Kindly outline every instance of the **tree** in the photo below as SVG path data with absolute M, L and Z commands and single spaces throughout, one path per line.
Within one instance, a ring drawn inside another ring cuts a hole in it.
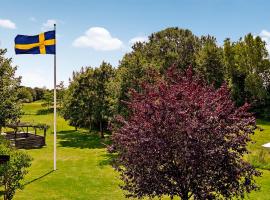
M 147 72 L 154 70 L 159 71 L 161 76 L 163 75 L 167 68 L 173 65 L 182 70 L 186 69 L 190 65 L 195 66 L 195 55 L 198 50 L 200 46 L 200 39 L 191 32 L 190 30 L 175 27 L 171 28 L 168 28 L 158 32 L 154 33 L 149 36 L 149 41 L 142 43 L 137 43 L 132 47 L 133 51 L 125 55 L 121 61 L 119 66 L 122 77 L 121 85 L 119 95 L 119 113 L 127 115 L 128 111 L 124 103 L 120 103 L 129 99 L 128 93 L 129 87 L 138 90 L 136 91 L 142 90 L 140 86 L 142 82 L 148 81 L 150 77 Z
M 12 66 L 12 59 L 5 58 L 4 56 L 6 52 L 6 50 L 4 50 L 0 49 L 0 133 L 3 127 L 8 123 L 16 121 L 20 116 L 21 114 L 21 108 L 17 98 L 19 85 L 20 85 L 20 77 L 15 77 L 15 73 L 17 68 Z
M 82 68 L 80 72 L 73 72 L 73 76 L 70 80 L 69 86 L 65 94 L 64 105 L 65 105 L 62 110 L 62 114 L 65 119 L 68 120 L 70 125 L 75 126 L 75 128 L 80 127 L 87 128 L 91 131 L 93 124 L 93 113 L 94 105 L 93 107 L 95 93 L 93 92 L 95 86 L 93 80 L 94 69 L 90 67 L 86 68 Z
M 168 67 L 174 65 L 178 68 L 184 70 L 190 65 L 195 66 L 195 54 L 200 46 L 200 39 L 196 36 L 188 29 L 182 29 L 175 27 L 171 27 L 153 34 L 149 38 L 149 42 L 145 44 L 145 49 L 144 53 L 149 64 L 151 63 L 155 66 L 159 68 L 161 72 L 165 72 Z
M 224 43 L 224 62 L 226 67 L 227 75 L 227 80 L 229 84 L 232 89 L 232 93 L 233 97 L 238 105 L 243 105 L 246 100 L 250 103 L 258 102 L 257 103 L 263 103 L 267 96 L 268 95 L 263 83 L 263 78 L 261 75 L 270 70 L 270 62 L 268 58 L 268 53 L 265 44 L 259 36 L 254 37 L 250 33 L 243 38 L 233 44 L 230 40 L 226 39 Z M 252 105 L 255 106 L 255 104 Z
M 57 103 L 58 103 L 60 108 L 62 108 L 64 99 L 65 92 L 65 88 L 64 83 L 62 80 L 59 84 L 59 85 L 56 86 L 57 94 Z
M 46 109 L 50 109 L 53 105 L 54 100 L 53 95 L 53 90 L 47 90 L 44 92 L 43 99 L 44 103 L 41 105 L 48 108 Z
M 40 100 L 42 100 L 44 96 L 44 94 L 46 90 L 46 88 L 40 88 L 36 87 L 32 90 L 34 90 L 36 94 L 36 98 L 34 99 L 35 101 Z
M 17 189 L 23 189 L 23 185 L 21 182 L 27 173 L 27 168 L 30 167 L 32 158 L 23 152 L 10 147 L 9 143 L 2 138 L 0 140 L 0 155 L 9 155 L 11 160 L 6 163 L 8 164 L 1 164 L 0 166 L 0 170 L 1 180 L 0 184 L 4 189 L 3 193 L 0 194 L 3 195 L 5 200 L 11 200 L 13 197 Z
M 201 39 L 201 48 L 197 51 L 196 56 L 196 66 L 195 70 L 205 79 L 208 84 L 213 84 L 217 88 L 221 86 L 225 81 L 224 76 L 224 71 L 223 54 L 223 50 L 222 48 L 217 46 L 215 38 L 210 36 L 203 36 Z
M 30 89 L 26 87 L 20 87 L 18 91 L 18 99 L 25 103 L 29 103 L 32 102 L 34 97 L 33 98 L 31 91 L 31 87 Z
M 96 121 L 99 123 L 100 130 L 100 134 L 101 138 L 104 138 L 104 123 L 108 122 L 110 117 L 112 114 L 110 108 L 109 99 L 110 95 L 110 91 L 107 90 L 108 85 L 110 81 L 114 76 L 114 71 L 111 65 L 107 63 L 103 62 L 102 63 L 99 68 L 96 68 L 94 72 L 94 77 L 96 84 L 95 92 L 96 94 L 96 98 L 94 103 L 95 109 L 95 113 L 94 111 Z
M 99 128 L 101 137 L 104 137 L 104 131 L 115 110 L 115 106 L 111 104 L 116 102 L 114 89 L 112 90 L 111 85 L 114 75 L 114 70 L 110 64 L 103 62 L 99 67 L 94 69 L 90 67 L 82 68 L 80 72 L 73 73 L 73 77 L 67 90 L 64 103 L 65 105 L 63 108 L 62 113 L 65 119 L 69 120 L 70 125 L 77 127 L 87 128 L 90 130 L 94 127 Z
M 243 197 L 245 193 L 258 188 L 253 177 L 261 175 L 248 162 L 243 159 L 243 155 L 248 152 L 247 143 L 251 140 L 250 135 L 254 133 L 256 122 L 254 117 L 247 111 L 248 105 L 236 108 L 230 96 L 230 92 L 225 84 L 216 90 L 213 86 L 208 86 L 204 81 L 193 75 L 191 67 L 185 74 L 178 72 L 174 67 L 167 72 L 167 81 L 158 81 L 155 85 L 146 84 L 142 93 L 132 90 L 132 98 L 128 104 L 132 114 L 127 118 L 119 116 L 112 136 L 113 144 L 110 149 L 117 151 L 116 168 L 119 172 L 124 183 L 121 188 L 128 192 L 127 196 L 141 198 L 147 196 L 151 198 L 166 195 L 173 197 L 178 196 L 185 200 L 192 198 L 196 200 L 211 199 L 217 199 L 237 197 Z

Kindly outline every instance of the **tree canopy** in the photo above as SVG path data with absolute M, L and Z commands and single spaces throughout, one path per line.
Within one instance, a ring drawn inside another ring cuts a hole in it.
M 28 173 L 27 168 L 29 168 L 30 167 L 32 158 L 30 156 L 23 152 L 11 147 L 9 143 L 4 139 L 1 136 L 0 141 L 0 155 L 6 155 L 10 156 L 10 160 L 5 164 L 1 164 L 0 167 L 0 173 L 1 177 L 0 186 L 4 188 L 4 192 L 2 190 L 0 196 L 4 196 L 4 200 L 11 200 L 15 194 L 16 190 L 19 189 L 23 189 L 23 186 L 22 181 L 26 174 Z
M 243 155 L 248 152 L 247 145 L 256 127 L 255 119 L 248 111 L 247 105 L 237 108 L 232 100 L 227 86 L 223 85 L 218 89 L 208 85 L 202 80 L 194 75 L 191 68 L 184 73 L 179 73 L 175 68 L 171 68 L 166 75 L 166 81 L 162 80 L 153 85 L 149 84 L 144 85 L 144 92 L 132 91 L 132 97 L 128 104 L 131 113 L 129 117 L 118 116 L 118 124 L 113 133 L 113 145 L 111 149 L 117 152 L 116 168 L 119 172 L 124 183 L 122 188 L 128 192 L 127 196 L 139 198 L 147 196 L 151 198 L 166 195 L 171 197 L 178 196 L 185 200 L 192 198 L 197 199 L 213 199 L 241 197 L 246 193 L 257 188 L 254 177 L 261 174 L 244 159 Z
M 12 66 L 12 59 L 4 57 L 6 52 L 6 50 L 0 49 L 0 133 L 3 127 L 8 123 L 16 121 L 20 116 L 21 114 L 21 109 L 20 105 L 18 101 L 18 91 L 20 83 L 20 77 L 16 77 L 15 74 L 17 68 Z
M 114 108 L 111 104 L 115 102 L 113 95 L 113 91 L 110 90 L 111 86 L 111 82 L 114 76 L 114 70 L 110 64 L 103 62 L 99 67 L 94 69 L 90 67 L 82 68 L 80 72 L 75 72 L 68 88 L 65 98 L 64 106 L 62 111 L 64 118 L 69 120 L 70 124 L 76 127 L 82 127 L 91 129 L 95 127 L 100 129 L 101 137 L 105 137 L 103 135 L 104 130 L 106 127 L 110 118 L 112 117 Z
M 128 113 L 125 104 L 120 103 L 129 99 L 128 91 L 130 88 L 141 91 L 141 83 L 149 80 L 148 71 L 153 70 L 160 72 L 160 78 L 164 78 L 164 73 L 168 67 L 174 65 L 181 71 L 185 70 L 188 66 L 192 66 L 195 71 L 209 84 L 213 84 L 216 88 L 220 87 L 225 81 L 232 92 L 233 98 L 238 106 L 240 106 L 247 102 L 251 103 L 253 110 L 257 109 L 256 113 L 266 117 L 267 113 L 270 109 L 270 100 L 268 74 L 269 76 L 270 66 L 269 55 L 266 49 L 265 43 L 259 36 L 255 36 L 248 34 L 236 42 L 232 42 L 228 39 L 225 40 L 223 45 L 218 45 L 214 36 L 204 36 L 198 37 L 194 35 L 189 30 L 176 28 L 167 28 L 149 36 L 149 41 L 135 44 L 131 52 L 126 54 L 120 62 L 118 72 L 121 77 L 120 88 L 118 93 L 119 97 L 119 113 L 124 114 Z

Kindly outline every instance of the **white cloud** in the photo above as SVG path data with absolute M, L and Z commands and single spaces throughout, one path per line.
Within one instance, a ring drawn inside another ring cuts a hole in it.
M 262 30 L 260 34 L 259 35 L 262 39 L 262 40 L 266 42 L 266 47 L 269 53 L 270 53 L 270 32 L 266 30 Z
M 8 19 L 0 19 L 0 27 L 11 29 L 16 29 L 16 24 L 10 20 Z
M 131 39 L 130 38 L 129 44 L 133 45 L 137 42 L 147 42 L 148 41 L 148 37 L 144 36 L 137 36 L 139 37 L 135 37 Z
M 262 37 L 266 37 L 270 38 L 270 32 L 269 32 L 266 30 L 262 30 L 260 34 Z
M 112 37 L 109 31 L 102 27 L 90 27 L 85 33 L 85 35 L 81 36 L 74 40 L 73 45 L 75 47 L 86 47 L 96 49 L 94 50 L 107 51 L 120 49 L 123 47 L 123 43 L 120 39 Z
M 42 25 L 42 31 L 46 31 L 51 30 L 54 28 L 54 24 L 57 24 L 57 20 L 53 19 L 49 19 L 44 23 Z

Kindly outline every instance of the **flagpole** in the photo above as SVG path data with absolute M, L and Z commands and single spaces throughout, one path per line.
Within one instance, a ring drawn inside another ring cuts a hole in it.
M 57 132 L 56 127 L 57 116 L 56 113 L 56 44 L 55 47 L 54 62 L 54 172 L 57 168 L 56 167 L 56 130 Z M 56 36 L 56 24 L 54 24 L 55 38 Z

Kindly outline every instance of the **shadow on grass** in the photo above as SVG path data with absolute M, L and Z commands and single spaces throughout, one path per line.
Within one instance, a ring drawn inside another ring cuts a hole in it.
M 47 176 L 53 172 L 55 171 L 52 170 L 48 172 L 39 177 L 25 183 L 23 186 L 25 186 L 30 184 L 43 178 Z
M 256 119 L 257 125 L 266 125 L 270 126 L 270 121 L 265 119 Z
M 36 113 L 36 115 L 45 115 L 53 113 L 54 109 L 53 111 L 53 108 L 47 108 L 45 109 L 39 109 Z
M 102 139 L 99 136 L 96 132 L 88 133 L 90 132 L 77 131 L 73 130 L 70 130 L 66 131 L 60 131 L 58 134 L 58 138 L 60 139 L 59 144 L 63 147 L 85 148 L 93 149 L 98 148 L 105 148 L 108 143 L 109 145 L 109 140 L 108 138 Z
M 99 162 L 99 166 L 101 167 L 105 167 L 103 166 L 109 165 L 113 167 L 115 163 L 115 159 L 117 158 L 117 154 L 107 153 L 105 154 L 103 154 L 102 157 L 103 159 Z

